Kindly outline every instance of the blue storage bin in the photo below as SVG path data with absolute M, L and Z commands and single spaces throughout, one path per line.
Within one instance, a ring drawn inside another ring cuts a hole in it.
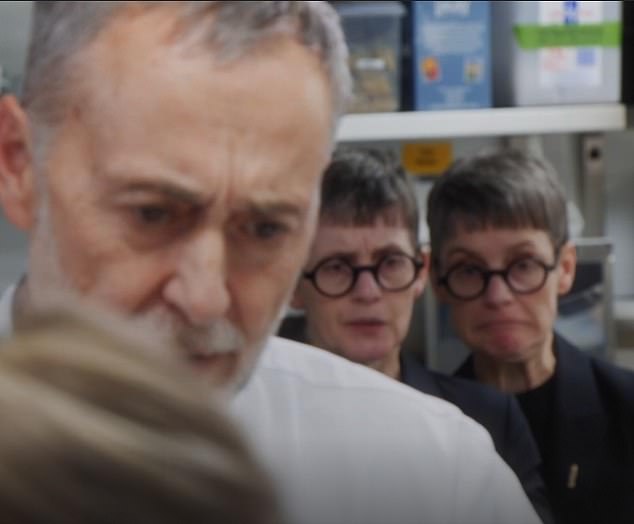
M 491 23 L 490 6 L 488 1 L 461 2 L 457 1 L 414 1 L 412 12 L 412 22 L 414 97 L 414 107 L 418 110 L 440 110 L 490 107 L 492 103 L 491 60 Z

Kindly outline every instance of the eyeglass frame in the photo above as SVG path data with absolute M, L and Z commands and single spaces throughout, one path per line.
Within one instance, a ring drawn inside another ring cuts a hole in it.
M 334 256 L 326 258 L 319 262 L 312 271 L 307 272 L 303 272 L 302 276 L 311 282 L 314 288 L 321 294 L 329 298 L 340 298 L 350 293 L 354 288 L 361 273 L 368 270 L 372 275 L 374 280 L 381 290 L 388 292 L 398 292 L 403 291 L 411 286 L 416 280 L 420 271 L 425 265 L 424 261 L 416 258 L 405 253 L 388 253 L 379 259 L 376 264 L 370 265 L 354 266 L 344 258 L 340 256 Z M 324 292 L 317 284 L 316 274 L 323 265 L 334 260 L 339 260 L 350 268 L 352 272 L 352 277 L 350 283 L 346 289 L 342 292 L 334 294 Z M 385 287 L 381 282 L 378 275 L 381 264 L 390 257 L 396 256 L 407 258 L 412 264 L 414 268 L 412 279 L 406 285 L 391 289 Z
M 555 259 L 552 265 L 547 264 L 538 258 L 529 256 L 516 259 L 508 264 L 504 269 L 478 269 L 482 277 L 483 283 L 482 289 L 475 295 L 465 297 L 456 294 L 449 284 L 449 277 L 451 272 L 459 268 L 462 264 L 453 265 L 443 276 L 438 279 L 438 284 L 443 286 L 451 296 L 459 300 L 466 301 L 474 300 L 484 295 L 488 287 L 493 276 L 499 275 L 503 280 L 507 287 L 514 293 L 521 295 L 525 295 L 537 292 L 544 287 L 550 273 L 557 268 L 560 252 L 558 248 L 555 253 Z M 544 275 L 539 285 L 527 290 L 517 290 L 509 280 L 509 274 L 512 267 L 518 263 L 526 260 L 530 260 L 536 263 L 544 269 Z

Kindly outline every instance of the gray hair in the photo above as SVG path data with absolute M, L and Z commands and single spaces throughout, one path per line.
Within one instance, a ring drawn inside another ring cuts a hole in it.
M 390 225 L 402 225 L 407 228 L 414 249 L 418 244 L 419 213 L 413 185 L 410 178 L 404 171 L 395 155 L 390 150 L 340 147 L 335 152 L 331 161 L 324 174 L 321 189 L 321 198 L 320 221 L 339 225 L 372 226 L 380 217 Z
M 437 180 L 428 196 L 427 217 L 434 263 L 438 264 L 438 257 L 444 244 L 455 232 L 460 225 L 470 232 L 490 227 L 517 229 L 527 227 L 544 231 L 548 234 L 555 249 L 561 247 L 568 239 L 568 229 L 566 199 L 553 167 L 545 160 L 523 151 L 507 150 L 499 152 L 484 152 L 475 156 L 458 160 Z
M 178 11 L 177 23 L 182 25 L 181 35 L 209 45 L 214 51 L 214 57 L 222 61 L 238 60 L 263 42 L 282 36 L 295 37 L 303 45 L 318 56 L 330 84 L 333 101 L 333 126 L 344 110 L 351 90 L 351 81 L 347 63 L 347 50 L 337 14 L 327 1 L 197 1 L 171 2 L 149 1 L 145 2 L 85 1 L 37 1 L 34 8 L 30 44 L 25 71 L 22 101 L 35 127 L 36 145 L 43 149 L 49 131 L 59 124 L 65 114 L 68 94 L 76 92 L 76 82 L 81 73 L 78 61 L 80 53 L 113 19 L 130 9 L 172 8 Z

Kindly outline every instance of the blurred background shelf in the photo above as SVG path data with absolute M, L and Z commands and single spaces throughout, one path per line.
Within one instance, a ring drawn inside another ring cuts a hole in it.
M 580 105 L 500 108 L 464 110 L 352 114 L 344 116 L 338 129 L 337 138 L 338 142 L 358 142 L 391 141 L 488 136 L 507 136 L 536 135 L 558 133 L 581 133 L 625 130 L 627 126 L 627 109 L 622 103 Z

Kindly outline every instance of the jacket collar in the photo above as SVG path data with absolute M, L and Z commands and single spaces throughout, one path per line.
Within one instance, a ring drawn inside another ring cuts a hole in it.
M 604 412 L 599 402 L 600 396 L 592 370 L 592 362 L 590 358 L 559 335 L 555 334 L 555 354 L 557 361 L 555 373 L 556 387 L 555 397 L 558 411 L 569 419 L 583 418 L 590 417 Z
M 424 393 L 436 396 L 442 396 L 442 393 L 429 370 L 425 367 L 421 361 L 411 354 L 400 352 L 400 364 L 401 382 L 406 384 Z
M 591 359 L 555 332 L 554 339 L 554 348 L 556 360 L 555 372 L 553 378 L 555 382 L 555 401 L 557 411 L 567 419 L 585 418 L 603 412 L 599 400 L 600 396 L 592 372 Z M 454 374 L 458 376 L 474 380 L 475 376 L 473 356 L 471 354 Z

